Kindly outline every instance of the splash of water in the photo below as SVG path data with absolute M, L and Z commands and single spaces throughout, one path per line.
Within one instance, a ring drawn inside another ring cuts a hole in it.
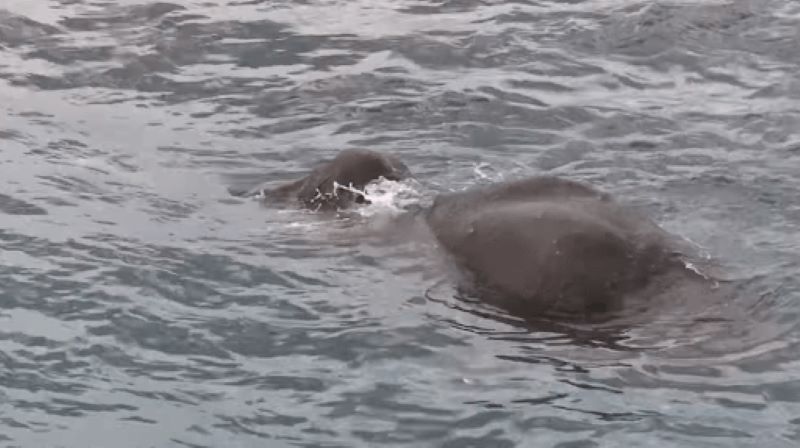
M 490 164 L 483 162 L 485 163 L 478 163 L 473 166 L 473 172 L 475 176 L 479 179 L 484 180 L 496 180 L 494 179 L 499 176 L 496 174 L 493 176 L 484 171 L 488 168 L 494 169 Z
M 364 190 L 360 190 L 350 185 L 334 184 L 335 188 L 334 191 L 344 190 L 357 194 L 361 194 L 370 204 L 365 207 L 358 207 L 357 212 L 363 216 L 369 216 L 389 214 L 394 215 L 407 211 L 408 207 L 419 204 L 422 196 L 418 183 L 413 180 L 399 181 L 391 181 L 382 177 L 365 186 Z

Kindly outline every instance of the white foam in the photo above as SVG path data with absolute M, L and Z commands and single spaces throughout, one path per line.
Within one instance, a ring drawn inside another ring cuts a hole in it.
M 473 173 L 480 179 L 485 180 L 493 180 L 493 176 L 490 175 L 485 172 L 485 168 L 489 168 L 493 169 L 490 164 L 483 162 L 485 163 L 479 163 L 474 165 L 473 169 Z
M 379 180 L 372 182 L 365 187 L 363 191 L 350 186 L 335 184 L 335 191 L 342 190 L 350 191 L 354 193 L 362 194 L 371 203 L 367 206 L 363 207 L 359 207 L 355 210 L 363 216 L 371 216 L 385 214 L 398 214 L 404 212 L 408 206 L 418 204 L 421 198 L 421 193 L 416 182 L 412 180 L 400 181 L 391 181 L 381 177 Z

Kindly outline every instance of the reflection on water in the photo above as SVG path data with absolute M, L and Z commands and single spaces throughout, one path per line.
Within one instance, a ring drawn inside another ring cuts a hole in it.
M 599 1 L 218 1 L 0 1 L 0 217 L 0 383 L 2 443 L 12 446 L 531 446 L 795 446 L 800 440 L 798 241 L 800 148 L 798 6 L 790 0 L 689 2 Z M 400 191 L 375 190 L 376 208 L 333 222 L 300 210 L 275 210 L 227 194 L 228 187 L 290 179 L 342 148 L 359 146 L 396 153 L 420 179 L 400 206 L 429 201 L 436 192 L 545 172 L 589 181 L 643 210 L 672 232 L 695 242 L 719 261 L 729 283 L 723 299 L 697 303 L 661 303 L 631 326 L 594 328 L 543 322 L 532 330 L 498 312 L 459 298 L 434 246 L 391 225 Z

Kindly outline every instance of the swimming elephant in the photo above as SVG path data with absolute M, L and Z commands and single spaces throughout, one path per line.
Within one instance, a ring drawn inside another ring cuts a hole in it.
M 632 295 L 647 295 L 664 289 L 674 282 L 703 281 L 700 275 L 687 269 L 677 239 L 646 218 L 635 213 L 613 200 L 611 196 L 583 183 L 554 177 L 534 177 L 472 188 L 466 191 L 438 195 L 430 207 L 419 214 L 419 218 L 468 279 L 469 289 L 485 301 L 521 318 L 558 317 L 589 319 L 623 309 Z M 410 177 L 409 169 L 396 158 L 365 150 L 348 150 L 313 171 L 309 176 L 265 193 L 267 198 L 294 198 L 311 209 L 345 208 L 365 201 L 364 196 L 347 190 L 337 191 L 336 185 L 351 185 L 359 189 L 381 176 L 392 181 Z
M 257 187 L 248 191 L 230 191 L 235 195 L 240 196 L 263 195 L 266 200 L 272 202 L 288 202 L 295 201 L 312 210 L 329 211 L 344 209 L 356 204 L 369 203 L 361 192 L 371 182 L 382 178 L 393 181 L 403 180 L 411 176 L 410 171 L 407 166 L 394 156 L 363 149 L 349 149 L 341 152 L 334 158 L 321 164 L 304 177 L 273 189 Z
M 683 249 L 678 239 L 667 233 L 650 220 L 620 205 L 608 195 L 582 183 L 554 177 L 535 177 L 479 187 L 465 191 L 439 195 L 425 214 L 425 220 L 441 245 L 452 257 L 456 264 L 471 276 L 473 289 L 483 299 L 520 317 L 562 316 L 588 319 L 622 309 L 632 294 L 644 291 L 654 280 L 669 275 L 676 281 L 701 280 L 699 274 L 686 268 Z

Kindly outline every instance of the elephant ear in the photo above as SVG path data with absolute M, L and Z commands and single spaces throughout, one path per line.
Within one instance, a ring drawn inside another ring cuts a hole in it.
M 330 211 L 347 208 L 352 203 L 364 203 L 367 201 L 362 194 L 356 193 L 347 188 L 343 188 L 351 185 L 343 185 L 340 188 L 340 174 L 337 170 L 333 172 L 323 170 L 313 172 L 302 184 L 298 189 L 297 196 L 302 203 L 313 210 Z M 359 188 L 359 185 L 353 185 L 354 188 Z
M 318 168 L 313 171 L 305 178 L 301 182 L 297 191 L 297 198 L 304 204 L 312 208 L 316 208 L 321 204 L 330 200 L 334 195 L 333 184 L 334 176 L 332 172 L 325 173 L 322 168 Z

